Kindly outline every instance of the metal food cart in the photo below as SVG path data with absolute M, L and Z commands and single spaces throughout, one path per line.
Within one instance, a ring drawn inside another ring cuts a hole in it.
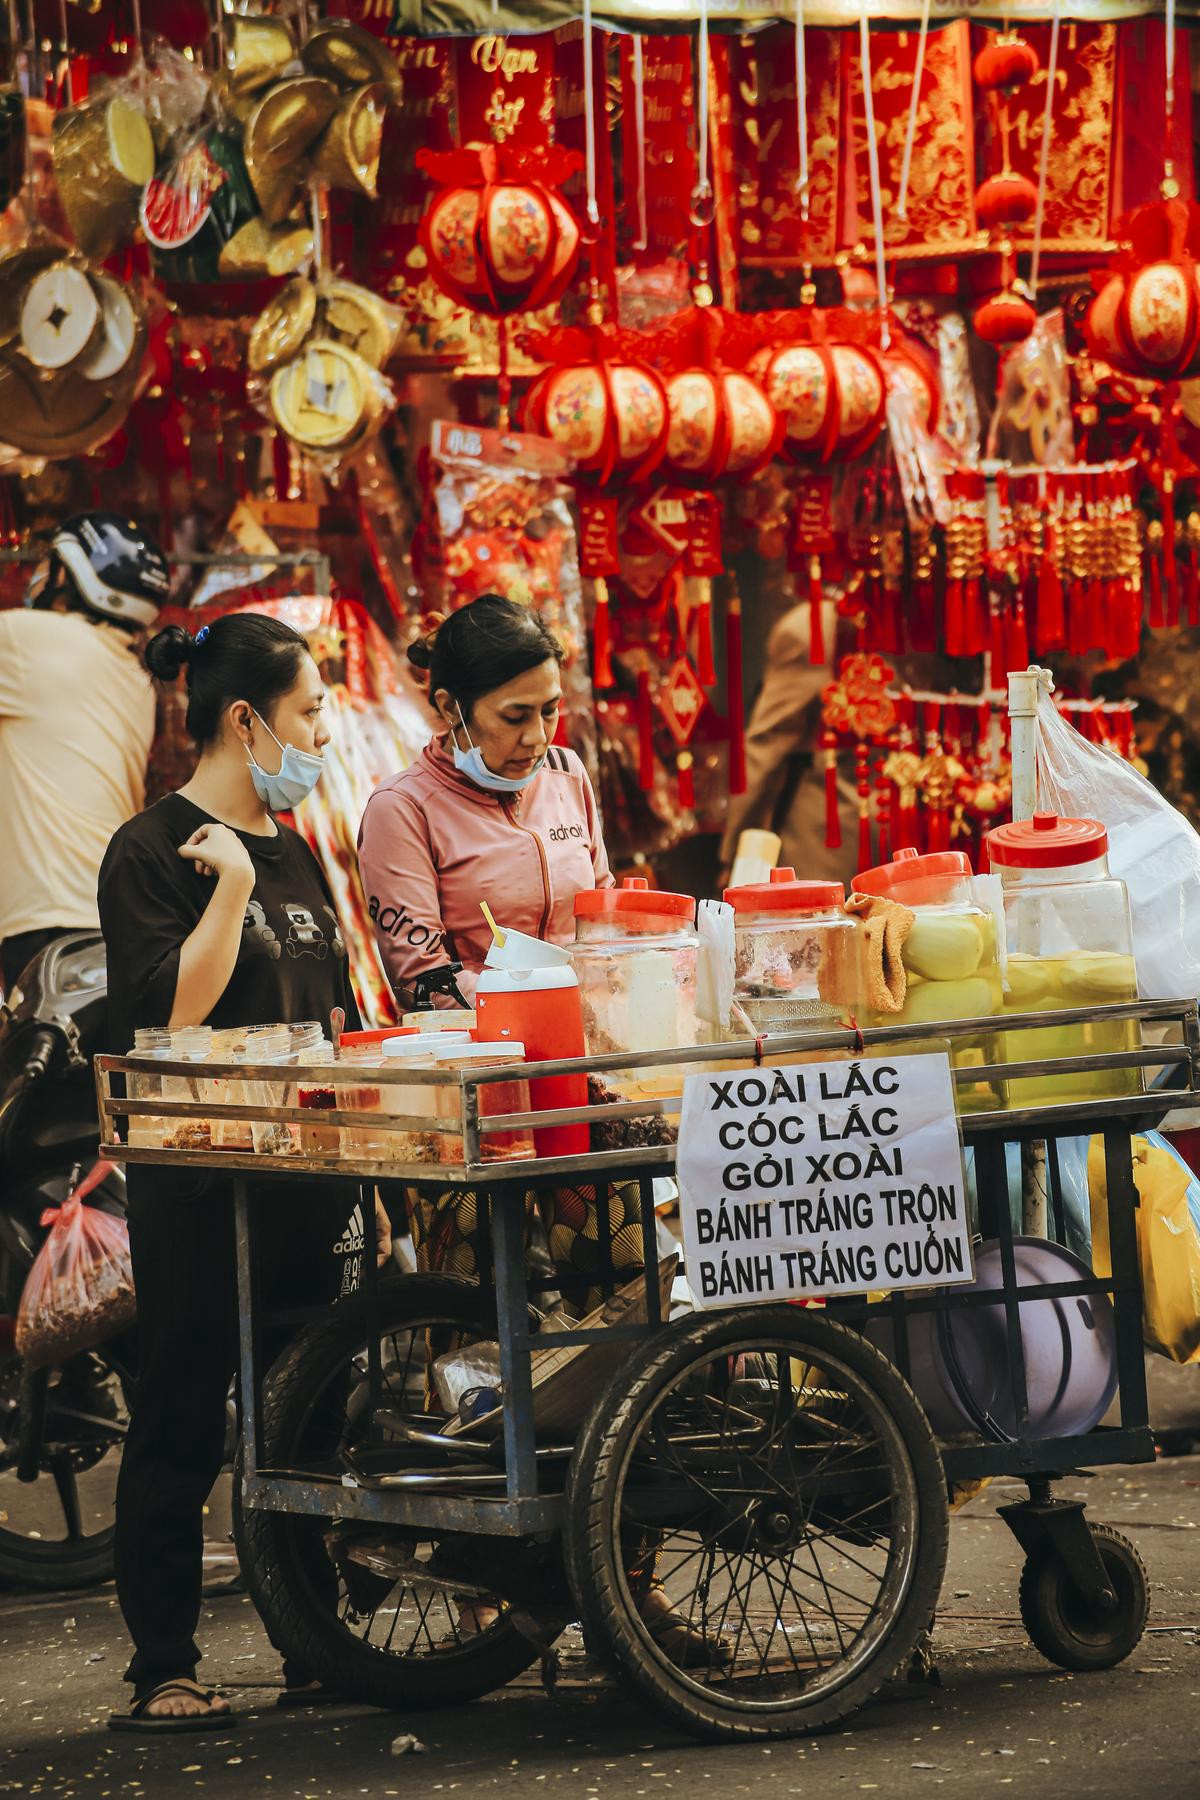
M 1200 1107 L 1200 1026 L 1195 1003 L 1154 1002 L 1003 1017 L 1011 1060 L 950 1071 L 957 1083 L 1126 1069 L 1161 1082 L 1126 1097 L 960 1115 L 961 1138 L 975 1157 L 979 1235 L 998 1244 L 1004 1280 L 998 1293 L 951 1287 L 806 1306 L 761 1302 L 666 1320 L 653 1188 L 674 1167 L 677 1094 L 557 1112 L 488 1113 L 486 1089 L 513 1069 L 381 1070 L 378 1080 L 409 1113 L 382 1111 L 371 1127 L 404 1143 L 429 1130 L 425 1088 L 441 1090 L 444 1162 L 136 1147 L 120 1140 L 140 1119 L 261 1121 L 263 1100 L 230 1100 L 249 1083 L 276 1085 L 266 1117 L 292 1133 L 314 1123 L 282 1085 L 329 1079 L 329 1069 L 200 1065 L 205 1090 L 188 1099 L 128 1099 L 124 1084 L 147 1065 L 106 1056 L 96 1060 L 104 1156 L 205 1170 L 232 1183 L 237 1235 L 243 1412 L 238 1538 L 248 1585 L 276 1644 L 343 1695 L 398 1709 L 457 1704 L 499 1687 L 538 1660 L 552 1670 L 555 1640 L 572 1621 L 656 1709 L 699 1736 L 772 1738 L 823 1728 L 854 1713 L 926 1647 L 945 1569 L 951 1489 L 1001 1474 L 1025 1481 L 1029 1497 L 1001 1510 L 1025 1554 L 1021 1614 L 1038 1649 L 1067 1668 L 1109 1668 L 1135 1647 L 1146 1622 L 1146 1578 L 1134 1546 L 1053 1492 L 1056 1480 L 1089 1465 L 1150 1461 L 1132 1136 L 1179 1107 Z M 364 1181 L 472 1193 L 482 1261 L 473 1282 L 440 1275 L 375 1276 L 368 1219 L 361 1290 L 318 1317 L 260 1305 L 255 1236 L 257 1202 L 278 1182 L 344 1181 L 348 1212 Z M 1058 1145 L 1093 1132 L 1104 1140 L 1112 1274 L 1030 1286 L 1019 1282 L 1005 1146 L 1044 1146 L 1049 1198 L 1045 1236 L 1065 1239 Z M 1020 1308 L 1050 1299 L 1113 1310 L 1120 1421 L 1079 1435 L 1038 1437 L 1031 1426 Z M 986 1304 L 1003 1310 L 1014 1426 L 937 1440 L 908 1380 L 913 1321 Z M 584 1073 L 618 1080 L 667 1061 L 682 1078 L 699 1067 L 898 1052 L 931 1037 L 928 1025 L 850 1033 L 844 1030 L 524 1067 L 523 1077 Z M 533 1279 L 526 1268 L 530 1194 L 568 1189 L 585 1211 L 577 1276 Z M 1012 1035 L 1026 1029 L 1134 1020 L 1161 1045 L 1051 1061 L 1012 1062 Z M 488 1151 L 517 1132 L 574 1121 L 638 1140 L 578 1157 L 497 1161 Z M 546 1287 L 589 1289 L 608 1311 L 584 1325 L 546 1319 L 537 1302 Z M 939 1024 L 937 1039 L 977 1038 L 997 1020 Z M 269 1374 L 261 1347 L 267 1329 L 295 1334 Z M 354 1137 L 361 1111 L 321 1112 L 321 1127 Z M 476 1372 L 458 1407 L 445 1397 L 445 1370 Z M 893 1361 L 861 1329 L 885 1319 Z M 162 1077 L 197 1078 L 197 1064 L 162 1062 Z

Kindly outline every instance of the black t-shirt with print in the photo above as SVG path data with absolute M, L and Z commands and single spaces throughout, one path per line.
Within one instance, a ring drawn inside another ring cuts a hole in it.
M 215 882 L 178 854 L 181 845 L 212 818 L 180 794 L 171 794 L 123 826 L 112 839 L 100 872 L 98 891 L 100 921 L 107 948 L 110 1052 L 125 1055 L 138 1027 L 167 1026 L 174 1001 L 181 947 L 202 919 Z M 274 838 L 238 832 L 253 861 L 257 881 L 247 908 L 238 960 L 227 987 L 206 1022 L 216 1028 L 315 1020 L 327 1026 L 333 1007 L 344 1006 L 351 1028 L 359 1023 L 349 978 L 347 955 L 329 888 L 314 854 L 296 832 L 280 824 Z

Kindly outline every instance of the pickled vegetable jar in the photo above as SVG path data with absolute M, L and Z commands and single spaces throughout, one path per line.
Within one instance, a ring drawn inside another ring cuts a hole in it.
M 696 1001 L 699 940 L 694 925 L 695 901 L 689 896 L 650 889 L 645 878 L 631 877 L 619 888 L 585 890 L 575 899 L 576 941 L 570 953 L 580 986 L 585 1036 L 589 1053 L 595 1055 L 693 1046 L 700 1041 Z M 612 1083 L 633 1098 L 679 1090 L 678 1071 L 667 1064 L 652 1068 L 613 1072 Z
M 845 890 L 838 882 L 798 881 L 791 866 L 773 869 L 768 883 L 725 889 L 724 899 L 734 910 L 735 946 L 735 998 L 759 1032 L 780 1034 L 833 1028 L 845 1009 L 822 997 L 822 971 L 855 960 L 859 931 L 843 910 Z
M 1129 904 L 1125 883 L 1109 874 L 1107 833 L 1101 822 L 1038 812 L 1031 819 L 998 827 L 987 835 L 987 850 L 1004 888 L 1005 961 L 1003 1003 L 1008 1013 L 1045 1012 L 1137 1000 L 1137 985 Z M 1032 1029 L 1004 1035 L 1004 1060 L 1022 1062 L 1137 1050 L 1141 1043 L 1139 1022 L 1120 1020 Z M 1008 1083 L 1011 1105 L 1024 1106 L 1124 1096 L 1142 1091 L 1141 1073 L 1134 1068 L 1020 1077 Z
M 985 1018 L 1001 1012 L 1002 994 L 994 914 L 975 899 L 970 861 L 963 852 L 946 851 L 923 854 L 908 848 L 898 850 L 893 861 L 854 877 L 853 891 L 892 900 L 914 911 L 914 922 L 902 949 L 907 991 L 903 1009 L 895 1014 L 864 1006 L 864 1021 L 875 1026 L 921 1024 Z M 999 1061 L 1000 1047 L 992 1036 L 948 1039 L 952 1066 L 962 1069 Z M 982 1081 L 955 1084 L 959 1112 L 994 1110 L 1004 1103 L 1000 1087 Z

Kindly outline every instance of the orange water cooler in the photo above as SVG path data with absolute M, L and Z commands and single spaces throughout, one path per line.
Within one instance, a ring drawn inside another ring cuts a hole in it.
M 483 1042 L 522 1041 L 528 1062 L 579 1057 L 587 1055 L 579 987 L 568 951 L 513 931 L 507 931 L 502 945 L 493 944 L 476 990 L 476 1040 Z M 588 1105 L 587 1076 L 583 1073 L 530 1081 L 531 1106 L 535 1111 L 581 1107 Z M 586 1155 L 591 1141 L 587 1123 L 538 1128 L 534 1135 L 539 1157 Z

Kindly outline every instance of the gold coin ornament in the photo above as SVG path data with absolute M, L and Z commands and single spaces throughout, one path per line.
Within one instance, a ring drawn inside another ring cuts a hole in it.
M 316 451 L 341 448 L 354 436 L 366 413 L 370 368 L 351 351 L 330 340 L 317 339 L 310 342 L 296 359 L 275 373 L 271 386 L 271 405 L 280 427 L 299 444 Z
M 388 104 L 388 90 L 381 82 L 359 88 L 342 101 L 322 139 L 313 162 L 313 174 L 330 187 L 359 192 L 370 198 L 377 197 L 385 118 Z
M 91 346 L 101 319 L 100 302 L 84 270 L 70 261 L 55 262 L 31 280 L 21 306 L 20 325 L 21 347 L 31 363 L 44 370 L 58 370 L 74 362 Z
M 335 278 L 325 284 L 321 292 L 323 323 L 326 333 L 352 349 L 376 370 L 382 369 L 396 349 L 403 327 L 403 318 L 399 311 L 370 290 L 347 280 Z
M 101 327 L 79 360 L 79 371 L 86 379 L 95 383 L 109 382 L 120 376 L 144 347 L 144 333 L 140 317 L 128 290 L 110 276 L 103 274 L 89 277 L 99 304 Z
M 363 28 L 338 19 L 316 26 L 308 38 L 301 53 L 304 66 L 310 73 L 332 80 L 343 89 L 352 89 L 366 84 L 383 83 L 393 102 L 401 98 L 402 78 L 397 64 L 383 43 Z
M 332 84 L 309 76 L 282 81 L 264 95 L 247 123 L 244 144 L 245 166 L 264 218 L 271 224 L 282 222 L 294 206 L 307 171 L 306 158 L 321 137 L 339 106 L 338 93 Z

